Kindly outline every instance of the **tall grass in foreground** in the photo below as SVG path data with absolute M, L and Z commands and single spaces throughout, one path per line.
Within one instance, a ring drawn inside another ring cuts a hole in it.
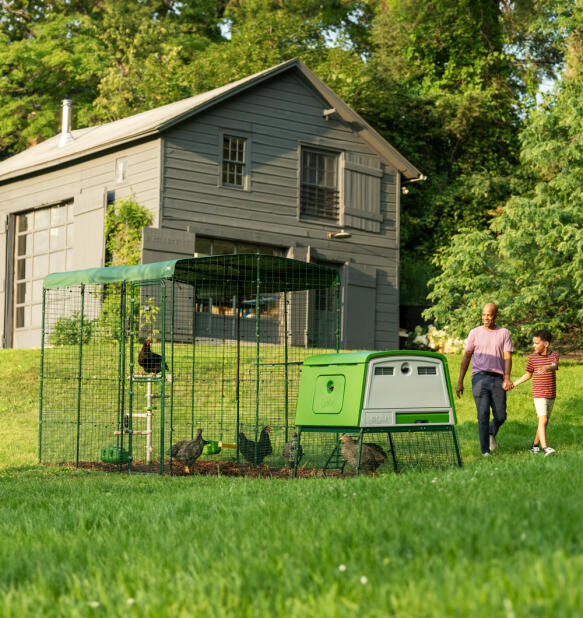
M 458 405 L 458 431 L 465 467 L 372 478 L 284 480 L 122 475 L 45 468 L 36 465 L 38 351 L 0 351 L 0 616 L 346 616 L 583 616 L 583 534 L 581 530 L 583 459 L 581 452 L 583 401 L 579 389 L 582 366 L 564 362 L 559 373 L 559 398 L 549 429 L 549 441 L 558 451 L 554 458 L 527 453 L 537 424 L 527 384 L 509 394 L 509 419 L 500 432 L 500 448 L 488 461 L 480 456 L 475 415 L 468 376 L 465 395 Z M 454 385 L 457 379 L 459 357 L 449 358 Z M 524 358 L 515 358 L 516 376 L 524 370 Z

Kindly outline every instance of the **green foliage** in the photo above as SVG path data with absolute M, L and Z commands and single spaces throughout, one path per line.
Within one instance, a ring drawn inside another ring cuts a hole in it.
M 160 335 L 160 331 L 158 327 L 159 323 L 158 315 L 160 311 L 160 307 L 156 303 L 154 297 L 148 297 L 139 307 L 139 319 L 140 327 L 144 329 L 149 337 L 153 340 Z
M 142 228 L 151 224 L 152 220 L 152 213 L 147 209 L 136 202 L 132 197 L 118 200 L 108 207 L 105 221 L 106 249 L 110 255 L 106 265 L 114 266 L 139 264 L 142 260 L 140 256 Z
M 550 329 L 563 346 L 570 348 L 579 347 L 582 341 L 583 303 L 581 293 L 583 286 L 583 149 L 580 136 L 583 131 L 583 87 L 578 83 L 566 83 L 553 105 L 534 113 L 522 136 L 524 178 L 521 192 L 510 199 L 499 216 L 493 220 L 487 232 L 465 232 L 455 237 L 450 247 L 441 254 L 438 261 L 443 273 L 432 281 L 430 298 L 435 304 L 426 314 L 440 324 L 449 324 L 458 335 L 477 321 L 481 306 L 488 301 L 498 302 L 503 312 L 502 322 L 511 327 L 522 346 L 528 344 L 532 331 L 543 326 Z
M 82 340 L 81 337 L 81 316 L 80 311 L 76 311 L 66 318 L 59 318 L 54 327 L 49 339 L 52 346 L 61 346 L 79 344 L 80 341 L 85 344 L 89 343 L 91 339 L 94 325 L 93 321 L 86 318 L 83 321 Z

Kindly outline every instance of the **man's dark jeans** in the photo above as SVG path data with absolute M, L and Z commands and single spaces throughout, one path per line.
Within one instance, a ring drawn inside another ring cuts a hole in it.
M 502 375 L 481 372 L 472 376 L 472 393 L 476 404 L 477 412 L 479 436 L 482 453 L 489 453 L 489 434 L 495 436 L 499 428 L 505 421 L 507 417 L 506 410 L 506 391 L 502 388 L 503 380 Z M 490 410 L 491 409 L 493 418 L 490 423 Z

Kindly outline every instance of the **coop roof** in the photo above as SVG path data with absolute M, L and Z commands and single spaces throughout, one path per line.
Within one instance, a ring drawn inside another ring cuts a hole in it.
M 305 359 L 304 365 L 323 365 L 364 364 L 368 363 L 371 359 L 380 357 L 401 356 L 428 357 L 437 358 L 443 361 L 447 362 L 446 358 L 440 353 L 431 351 L 409 350 L 391 350 L 389 351 L 374 351 L 352 352 L 334 353 L 311 356 Z
M 218 287 L 236 290 L 240 296 L 256 295 L 258 283 L 261 294 L 339 286 L 339 275 L 333 268 L 276 256 L 256 254 L 241 254 L 239 255 L 223 255 L 200 258 L 184 258 L 142 265 L 95 268 L 50 274 L 44 280 L 45 289 L 70 287 L 86 284 L 99 284 L 164 280 L 168 279 L 191 284 L 196 286 L 197 297 L 201 298 L 216 295 Z

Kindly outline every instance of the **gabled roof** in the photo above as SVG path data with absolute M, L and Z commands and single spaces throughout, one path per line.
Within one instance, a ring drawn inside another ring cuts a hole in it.
M 342 119 L 354 129 L 385 162 L 393 166 L 407 179 L 419 178 L 423 175 L 298 59 L 293 59 L 263 71 L 207 92 L 106 124 L 72 131 L 74 140 L 58 148 L 59 134 L 0 163 L 0 183 L 74 161 L 79 158 L 88 156 L 146 138 L 158 136 L 171 127 L 245 90 L 286 71 L 295 70 L 305 77 Z

